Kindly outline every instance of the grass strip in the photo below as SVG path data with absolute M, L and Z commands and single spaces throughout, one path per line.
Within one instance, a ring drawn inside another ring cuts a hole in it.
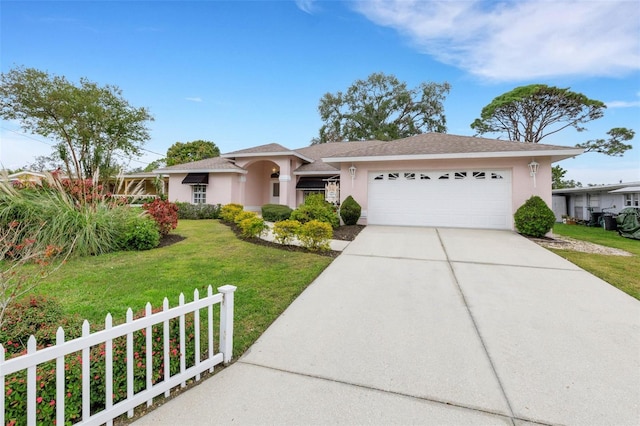
M 568 260 L 635 298 L 640 300 L 640 241 L 621 237 L 616 231 L 607 231 L 600 227 L 590 227 L 579 225 L 556 224 L 553 230 L 555 234 L 606 246 L 624 250 L 632 254 L 632 256 L 614 256 L 579 252 L 567 250 L 550 249 L 555 253 Z

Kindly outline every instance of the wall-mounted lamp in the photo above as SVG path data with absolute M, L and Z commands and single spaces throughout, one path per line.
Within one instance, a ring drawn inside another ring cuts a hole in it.
M 352 188 L 354 184 L 354 181 L 356 173 L 356 168 L 352 163 L 351 167 L 348 168 L 349 172 L 352 179 Z
M 535 160 L 532 160 L 528 165 L 530 172 L 530 176 L 533 178 L 534 188 L 536 187 L 536 175 L 538 171 L 539 165 Z

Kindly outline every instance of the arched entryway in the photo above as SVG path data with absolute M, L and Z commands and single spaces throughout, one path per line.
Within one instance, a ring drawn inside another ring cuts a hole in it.
M 263 204 L 280 204 L 280 183 L 279 179 L 280 173 L 280 168 L 275 162 L 267 160 L 259 160 L 243 167 L 248 171 L 246 176 L 245 189 L 245 209 L 258 211 Z

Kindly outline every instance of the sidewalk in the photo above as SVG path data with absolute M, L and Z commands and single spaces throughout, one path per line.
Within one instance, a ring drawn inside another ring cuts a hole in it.
M 422 228 L 367 227 L 322 274 L 308 287 L 236 363 L 141 418 L 135 425 L 288 424 L 292 425 L 361 424 L 504 425 L 532 426 L 538 424 L 596 425 L 637 425 L 640 419 L 640 302 L 513 232 Z

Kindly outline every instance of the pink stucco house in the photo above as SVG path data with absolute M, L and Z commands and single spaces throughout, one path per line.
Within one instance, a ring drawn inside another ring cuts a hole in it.
M 249 210 L 258 210 L 266 203 L 284 204 L 294 208 L 303 202 L 305 195 L 314 192 L 323 192 L 327 200 L 338 203 L 350 195 L 362 206 L 361 224 L 464 227 L 474 228 L 513 229 L 513 212 L 532 195 L 538 195 L 551 206 L 551 163 L 581 154 L 583 150 L 572 147 L 524 143 L 437 133 L 428 133 L 393 141 L 363 141 L 330 143 L 290 149 L 274 143 L 223 154 L 219 157 L 164 168 L 154 171 L 169 176 L 168 192 L 170 201 L 216 204 L 239 203 Z

